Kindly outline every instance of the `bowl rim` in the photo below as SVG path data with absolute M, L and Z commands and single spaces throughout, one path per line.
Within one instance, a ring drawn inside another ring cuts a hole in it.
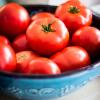
M 8 72 L 0 71 L 0 76 L 3 75 L 1 76 L 13 78 L 17 78 L 22 79 L 20 78 L 29 79 L 52 79 L 57 78 L 70 77 L 74 77 L 76 74 L 76 76 L 83 73 L 91 71 L 97 68 L 98 67 L 100 67 L 99 64 L 100 66 L 100 61 L 98 61 L 94 63 L 87 66 L 83 67 L 79 69 L 68 71 L 64 72 L 60 74 L 50 75 L 40 75 L 42 74 L 37 75 L 33 74 L 29 75 L 21 74 L 23 73 Z M 96 66 L 97 65 L 99 66 Z
M 26 75 L 21 73 L 9 72 L 0 71 L 0 77 L 1 75 L 5 77 L 20 78 L 27 78 L 30 79 L 28 78 L 33 79 L 50 79 L 59 78 L 73 76 L 77 75 L 81 73 L 87 72 L 91 70 L 93 70 L 99 66 L 94 66 L 97 64 L 99 64 L 100 66 L 100 61 L 97 60 L 96 62 L 84 67 L 74 70 L 64 72 L 60 74 L 50 75 L 36 75 L 32 74 L 30 75 Z M 38 6 L 41 7 L 47 7 L 49 9 L 51 7 L 55 8 L 58 6 L 52 5 L 47 5 L 35 4 L 35 6 L 34 4 L 30 4 L 31 5 L 21 5 L 25 7 L 31 7 L 29 6 L 33 7 L 33 6 L 34 5 L 34 7 L 38 7 Z M 98 17 L 99 19 L 100 16 L 100 15 L 99 15 L 96 13 L 92 11 L 93 12 L 93 16 Z

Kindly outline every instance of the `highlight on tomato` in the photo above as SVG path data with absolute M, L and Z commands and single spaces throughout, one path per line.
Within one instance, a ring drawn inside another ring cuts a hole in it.
M 51 60 L 47 58 L 39 57 L 41 58 L 37 58 L 30 61 L 27 66 L 24 70 L 23 73 L 28 74 L 42 75 L 40 74 L 44 75 L 50 75 L 61 74 L 61 72 L 58 66 Z
M 86 27 L 83 27 L 78 30 L 73 34 L 71 42 L 74 46 L 75 45 L 80 46 L 87 50 L 89 54 L 93 57 L 99 56 L 100 54 L 100 30 L 94 27 L 88 26 L 84 26 Z
M 16 71 L 20 73 L 22 73 L 26 67 L 30 60 L 31 60 L 38 57 L 39 56 L 35 53 L 31 51 L 21 51 L 17 53 L 16 54 L 17 63 L 17 67 Z
M 14 51 L 11 46 L 5 43 L 1 42 L 0 43 L 0 71 L 9 72 L 14 72 L 16 69 L 16 56 Z
M 31 17 L 32 22 L 33 21 L 40 18 L 49 18 L 47 17 L 54 18 L 55 17 L 52 13 L 48 12 L 41 12 L 37 13 Z
M 4 42 L 2 43 L 10 45 L 10 43 L 8 39 L 4 36 L 0 35 L 0 42 Z
M 13 39 L 12 46 L 16 52 L 18 52 L 27 50 L 31 50 L 31 49 L 26 38 L 26 34 L 20 34 L 22 35 L 18 35 L 14 40 Z
M 62 51 L 57 53 L 52 56 L 51 57 L 52 62 L 53 61 L 58 65 L 62 72 L 70 71 L 73 70 L 80 69 L 80 68 L 88 66 L 91 62 L 90 57 L 86 50 L 80 47 L 76 46 L 70 46 L 68 47 L 67 47 L 63 50 Z
M 92 11 L 89 9 L 78 0 L 69 0 L 63 4 L 61 4 L 61 5 L 57 7 L 55 14 L 56 18 L 57 17 L 64 22 L 66 26 L 71 33 L 75 32 L 76 30 L 84 26 L 88 26 L 91 25 L 92 21 Z
M 21 34 L 25 32 L 27 28 L 30 23 L 30 17 L 27 10 L 22 6 L 16 3 L 9 3 L 5 5 L 0 9 L 0 31 L 5 35 L 9 37 L 14 37 Z
M 38 53 L 39 54 L 43 56 L 49 56 L 58 51 L 62 49 L 68 45 L 69 39 L 69 33 L 66 27 L 62 21 L 56 18 L 40 18 L 40 19 L 33 21 L 28 28 L 26 32 L 27 39 L 32 49 Z

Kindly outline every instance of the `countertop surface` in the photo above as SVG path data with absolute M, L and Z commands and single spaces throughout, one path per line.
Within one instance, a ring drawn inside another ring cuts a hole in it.
M 77 90 L 74 92 L 66 96 L 62 97 L 58 99 L 53 99 L 56 100 L 100 100 L 100 77 L 98 77 L 98 78 L 90 82 L 89 83 L 78 90 Z M 18 99 L 7 96 L 3 95 L 5 94 L 0 94 L 0 100 L 18 100 Z M 33 98 L 32 100 L 34 100 Z

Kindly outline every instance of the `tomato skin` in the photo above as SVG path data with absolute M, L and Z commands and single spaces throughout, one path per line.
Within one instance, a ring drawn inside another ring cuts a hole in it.
M 32 49 L 38 53 L 39 54 L 45 56 L 49 56 L 54 53 L 64 48 L 68 44 L 69 40 L 69 33 L 66 27 L 63 22 L 56 18 L 43 18 L 36 20 L 31 23 L 26 32 L 27 39 Z M 52 33 L 51 31 L 49 32 L 45 32 L 43 28 L 43 25 L 47 27 L 46 25 L 50 26 L 48 25 L 51 24 L 50 28 L 49 29 L 51 28 L 52 29 Z
M 30 48 L 28 42 L 26 38 L 26 34 L 22 34 L 18 36 L 17 36 L 14 41 L 13 40 L 12 46 L 16 52 L 28 50 L 30 50 Z
M 69 1 L 63 4 L 62 4 L 59 6 L 58 7 L 56 10 L 55 15 L 57 17 L 63 21 L 68 29 L 71 33 L 75 32 L 76 30 L 84 26 L 88 26 L 91 25 L 92 21 L 92 13 L 89 9 L 84 6 L 86 5 L 84 5 L 78 0 L 69 0 Z M 69 10 L 71 7 L 75 7 L 78 8 L 79 12 L 77 13 L 73 13 L 69 12 Z
M 62 72 L 66 72 L 66 71 L 78 69 L 86 66 L 90 64 L 91 60 L 90 62 L 90 58 L 88 54 L 85 49 L 82 48 L 77 46 L 72 46 L 68 47 L 63 50 L 62 51 L 55 54 L 51 57 L 52 62 L 53 61 L 58 65 Z
M 42 18 L 49 17 L 54 18 L 54 15 L 48 12 L 40 12 L 32 16 L 31 20 L 33 21 L 37 19 Z
M 0 42 L 4 42 L 2 43 L 10 45 L 10 43 L 8 39 L 4 36 L 0 36 Z
M 0 71 L 6 71 L 11 72 L 15 71 L 16 67 L 16 57 L 15 53 L 10 45 L 6 44 L 5 44 L 2 42 L 0 42 Z
M 41 58 L 37 58 L 30 61 L 27 66 L 23 73 L 28 74 L 48 74 L 46 75 L 53 74 L 60 74 L 61 72 L 59 68 L 54 62 L 49 59 L 40 57 Z
M 31 51 L 21 51 L 17 53 L 16 52 L 17 65 L 17 70 L 15 71 L 22 72 L 23 72 L 23 71 L 29 62 L 31 60 L 37 57 L 38 57 L 38 55 Z
M 73 45 L 77 45 L 82 47 L 88 51 L 88 54 L 89 52 L 91 56 L 95 56 L 98 55 L 99 51 L 100 53 L 100 30 L 98 30 L 98 29 L 94 27 L 93 27 L 88 26 L 84 27 L 78 30 L 73 34 L 71 42 Z
M 5 5 L 0 9 L 0 30 L 1 32 L 9 37 L 11 37 L 21 34 L 25 32 L 30 22 L 30 18 L 28 13 L 26 9 L 23 7 L 15 3 L 9 3 Z

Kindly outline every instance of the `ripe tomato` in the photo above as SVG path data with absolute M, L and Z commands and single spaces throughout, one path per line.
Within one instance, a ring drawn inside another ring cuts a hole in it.
M 66 72 L 65 71 L 78 69 L 86 66 L 90 64 L 90 58 L 88 54 L 85 49 L 82 48 L 77 46 L 72 46 L 68 47 L 63 50 L 62 51 L 55 54 L 51 57 L 52 62 L 53 61 L 58 65 L 62 72 Z
M 16 52 L 17 65 L 17 71 L 19 72 L 23 72 L 23 71 L 31 59 L 33 59 L 39 56 L 37 55 L 31 51 L 22 51 L 17 53 Z
M 18 35 L 25 32 L 30 22 L 30 18 L 28 12 L 27 13 L 26 9 L 19 5 L 15 3 L 11 3 L 4 5 L 0 10 L 0 30 L 3 34 L 7 34 L 6 35 L 11 37 L 14 36 Z
M 28 42 L 26 38 L 26 34 L 22 34 L 18 36 L 17 36 L 14 41 L 13 40 L 12 46 L 16 52 L 28 50 L 30 50 L 30 48 Z
M 74 32 L 78 29 L 84 26 L 87 26 L 91 24 L 92 22 L 92 12 L 87 8 L 78 0 L 69 0 L 69 1 L 65 3 L 60 5 L 61 6 L 58 6 L 57 10 L 56 8 L 55 16 L 62 20 L 65 24 L 69 31 L 73 33 Z
M 50 59 L 44 58 L 41 57 L 41 58 L 34 59 L 29 62 L 26 68 L 23 73 L 28 74 L 60 74 L 61 72 L 58 66 L 52 61 Z
M 10 72 L 15 71 L 16 67 L 16 57 L 15 53 L 11 47 L 9 47 L 11 46 L 2 42 L 0 42 L 0 71 L 9 71 Z
M 37 19 L 42 18 L 49 17 L 54 18 L 54 15 L 48 12 L 41 12 L 39 13 L 38 13 L 32 16 L 31 20 L 32 18 L 32 22 L 33 21 Z
M 4 42 L 2 43 L 7 44 L 9 45 L 10 43 L 8 39 L 4 36 L 0 36 L 0 42 Z
M 88 52 L 89 53 L 93 56 L 95 55 L 99 55 L 98 54 L 100 51 L 100 30 L 99 30 L 96 28 L 88 26 L 87 26 L 85 27 L 84 27 L 78 30 L 73 34 L 72 39 L 72 44 L 75 45 L 81 46 L 81 47 L 85 48 Z
M 48 56 L 64 48 L 68 44 L 69 38 L 69 33 L 66 27 L 63 22 L 56 18 L 41 18 L 41 19 L 33 21 L 28 28 L 26 33 L 27 39 L 32 49 L 38 53 L 45 56 Z

